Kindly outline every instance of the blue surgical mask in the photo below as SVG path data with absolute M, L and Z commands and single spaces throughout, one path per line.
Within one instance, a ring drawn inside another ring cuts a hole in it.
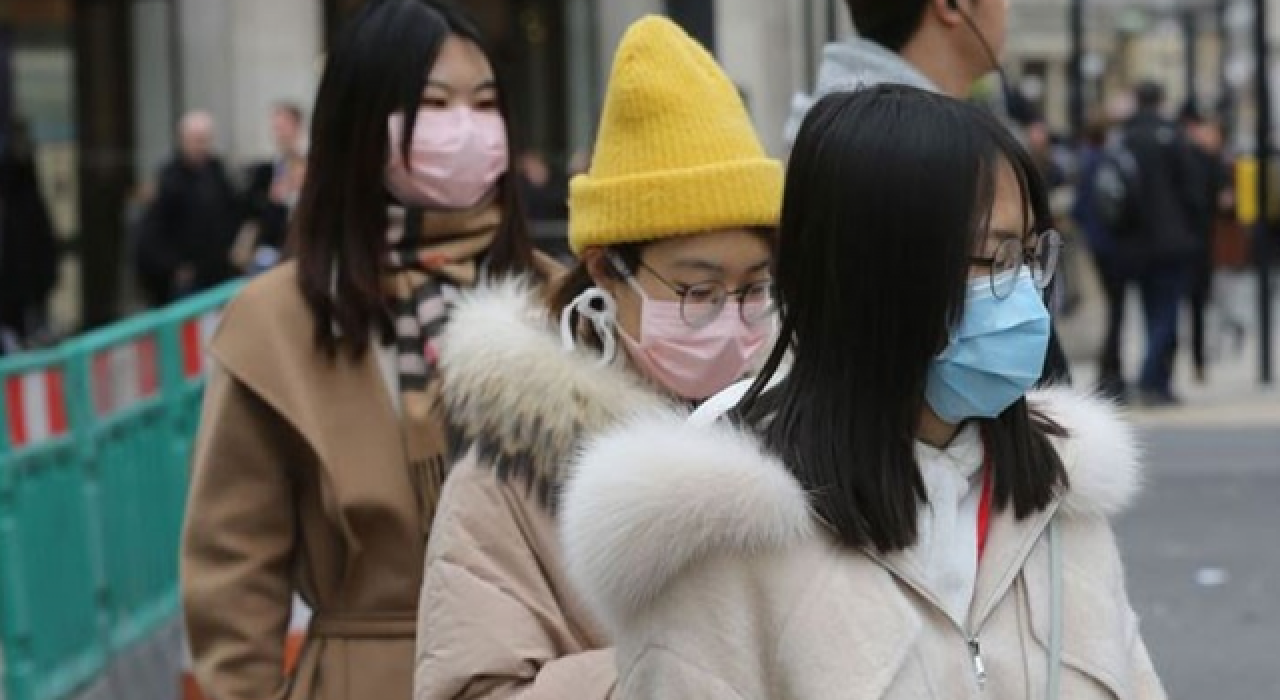
M 1041 376 L 1050 334 L 1050 316 L 1030 272 L 1024 268 L 1018 274 L 1014 291 L 1004 300 L 995 298 L 989 278 L 973 281 L 969 288 L 962 322 L 953 330 L 949 346 L 933 361 L 928 378 L 925 397 L 928 404 L 943 421 L 955 425 L 971 418 L 994 418 L 1026 394 Z

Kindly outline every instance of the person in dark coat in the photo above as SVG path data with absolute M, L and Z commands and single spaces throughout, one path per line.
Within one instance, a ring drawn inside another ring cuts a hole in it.
M 1132 273 L 1132 263 L 1122 256 L 1115 238 L 1105 224 L 1098 205 L 1095 182 L 1105 159 L 1105 151 L 1110 134 L 1110 127 L 1105 119 L 1098 118 L 1090 122 L 1086 129 L 1084 142 L 1079 161 L 1079 180 L 1071 213 L 1073 219 L 1078 226 L 1091 253 L 1101 282 L 1107 306 L 1106 331 L 1099 358 L 1098 391 L 1102 394 L 1123 401 L 1127 399 L 1127 384 L 1123 372 L 1121 347 L 1126 295 Z
M 193 293 L 213 287 L 236 276 L 229 258 L 231 245 L 241 218 L 240 202 L 222 163 L 213 153 L 214 122 L 207 113 L 195 112 L 183 117 L 180 128 L 180 154 L 160 172 L 156 196 L 144 218 L 135 256 L 140 285 L 152 305 L 161 306 Z
M 1137 88 L 1138 112 L 1124 128 L 1125 143 L 1137 163 L 1142 219 L 1136 230 L 1120 232 L 1122 249 L 1135 263 L 1136 280 L 1141 292 L 1146 324 L 1148 347 L 1139 385 L 1141 402 L 1150 406 L 1166 406 L 1180 403 L 1172 390 L 1172 374 L 1177 345 L 1179 308 L 1189 291 L 1194 263 L 1205 242 L 1197 227 L 1205 218 L 1205 184 L 1191 147 L 1176 124 L 1161 114 L 1165 97 L 1163 88 L 1156 83 L 1144 83 Z
M 274 108 L 271 119 L 272 132 L 276 147 L 276 156 L 249 167 L 245 200 L 247 219 L 237 239 L 232 261 L 240 271 L 254 273 L 269 268 L 279 261 L 287 243 L 289 218 L 297 200 L 305 177 L 306 161 L 303 143 L 304 113 L 298 105 L 283 102 Z
M 1197 211 L 1198 218 L 1194 223 L 1195 231 L 1200 237 L 1200 246 L 1193 263 L 1189 292 L 1192 326 L 1192 360 L 1197 381 L 1205 382 L 1207 370 L 1206 333 L 1206 316 L 1213 285 L 1213 236 L 1220 213 L 1219 203 L 1225 190 L 1230 185 L 1230 174 L 1223 158 L 1223 135 L 1219 125 L 1205 118 L 1192 105 L 1183 110 L 1181 120 L 1204 186 L 1202 203 Z
M 525 203 L 531 220 L 535 222 L 562 222 L 568 219 L 568 181 L 551 168 L 543 154 L 537 151 L 531 150 L 523 153 L 518 161 L 520 182 Z
M 40 188 L 33 149 L 25 124 L 18 122 L 14 126 L 12 135 L 4 152 L 0 157 L 0 332 L 7 332 L 16 345 L 23 346 L 44 330 L 47 323 L 47 307 L 58 280 L 58 246 L 49 210 Z

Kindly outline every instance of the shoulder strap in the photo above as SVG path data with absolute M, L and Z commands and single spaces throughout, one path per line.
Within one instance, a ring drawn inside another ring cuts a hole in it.
M 1056 514 L 1050 522 L 1048 530 L 1048 540 L 1050 560 L 1050 631 L 1047 679 L 1047 700 L 1058 700 L 1060 696 L 1061 672 L 1063 649 L 1063 627 L 1064 623 L 1063 596 L 1064 573 L 1061 535 L 1059 525 L 1059 518 Z

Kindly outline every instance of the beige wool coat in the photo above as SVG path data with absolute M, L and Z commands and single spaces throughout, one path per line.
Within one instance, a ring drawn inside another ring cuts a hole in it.
M 564 352 L 557 328 L 541 301 L 514 283 L 470 291 L 457 304 L 439 343 L 441 372 L 450 421 L 472 448 L 446 482 L 428 549 L 421 599 L 414 700 L 498 699 L 545 700 L 602 700 L 610 696 L 616 679 L 613 652 L 596 619 L 586 609 L 565 576 L 557 524 L 558 495 L 576 444 L 635 410 L 666 405 L 622 366 L 602 367 L 590 352 Z
M 762 450 L 754 437 L 722 424 L 696 426 L 679 414 L 644 416 L 592 443 L 579 461 L 565 496 L 563 526 L 569 574 L 615 641 L 620 678 L 616 697 L 626 700 L 697 698 L 704 700 L 960 699 L 1041 700 L 1046 697 L 1050 622 L 1050 561 L 1044 534 L 1051 518 L 1058 518 L 1064 564 L 1062 700 L 1159 700 L 1164 698 L 1126 592 L 1122 564 L 1108 517 L 1123 509 L 1138 489 L 1139 471 L 1134 435 L 1109 406 L 1062 389 L 1035 394 L 1029 399 L 1073 435 L 1056 444 L 1069 472 L 1070 491 L 1046 512 L 1018 522 L 1008 513 L 994 514 L 967 621 L 952 623 L 907 557 L 844 549 L 816 522 L 804 491 L 783 464 Z
M 410 476 L 396 399 L 391 392 L 394 370 L 375 348 L 358 362 L 344 356 L 333 362 L 314 347 L 314 321 L 299 292 L 297 267 L 290 262 L 253 281 L 228 308 L 212 345 L 213 365 L 195 450 L 181 556 L 181 590 L 194 671 L 207 696 L 219 700 L 404 700 L 412 696 L 415 637 L 427 531 Z M 295 673 L 286 676 L 283 664 L 286 634 L 295 591 L 313 608 L 314 616 Z M 561 271 L 549 258 L 537 257 L 538 270 L 550 280 Z
M 195 452 L 182 554 L 182 594 L 194 669 L 206 694 L 218 700 L 405 698 L 409 696 L 416 606 L 424 546 L 421 518 L 410 480 L 397 411 L 373 350 L 362 359 L 331 362 L 313 347 L 314 323 L 298 289 L 296 266 L 287 264 L 253 281 L 227 309 L 211 348 L 216 368 L 210 379 Z M 313 607 L 315 617 L 294 678 L 285 676 L 282 656 L 294 591 Z

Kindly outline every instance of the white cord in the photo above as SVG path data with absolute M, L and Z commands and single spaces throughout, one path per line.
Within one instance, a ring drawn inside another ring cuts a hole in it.
M 594 287 L 585 291 L 573 300 L 562 312 L 560 322 L 562 346 L 566 352 L 573 352 L 577 346 L 577 335 L 574 320 L 575 313 L 590 323 L 595 333 L 602 343 L 602 351 L 599 364 L 605 366 L 612 364 L 616 356 L 617 344 L 615 332 L 617 315 L 617 305 L 615 299 L 607 291 Z

